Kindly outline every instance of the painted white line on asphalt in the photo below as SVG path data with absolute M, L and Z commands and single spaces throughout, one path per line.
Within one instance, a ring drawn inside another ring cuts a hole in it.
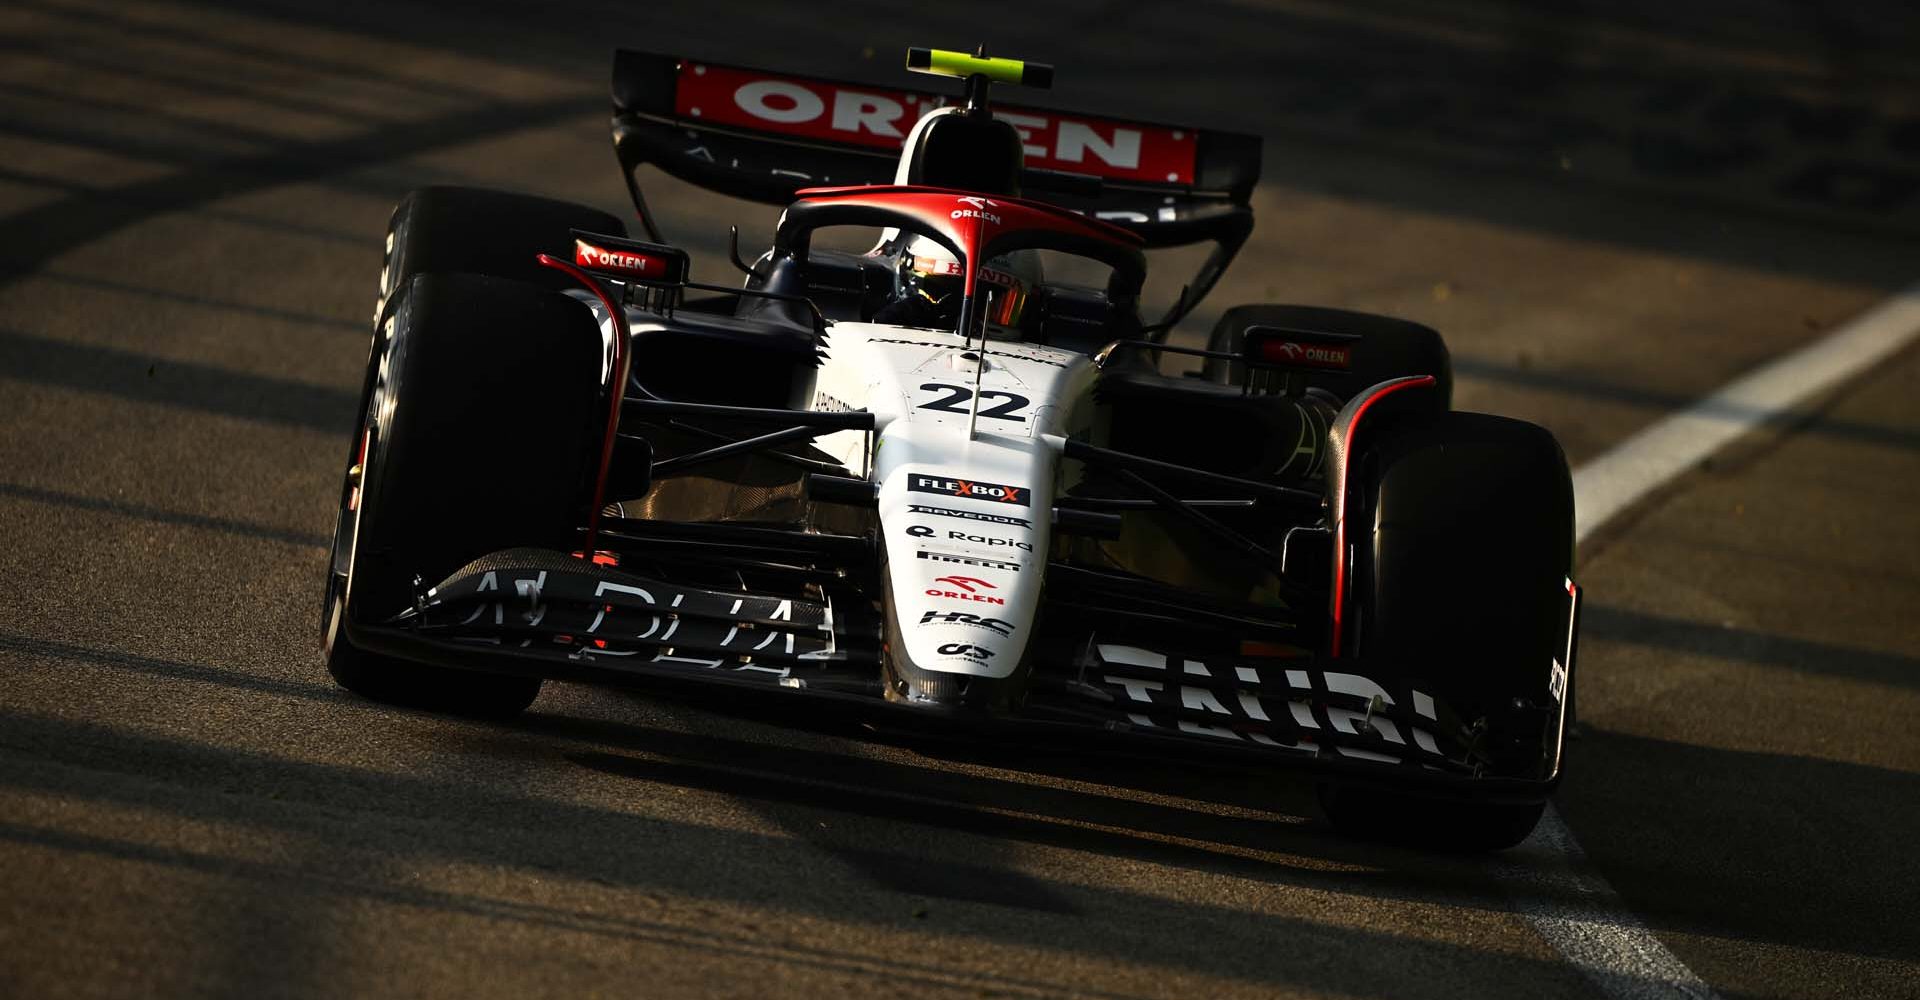
M 1899 293 L 1816 342 L 1766 364 L 1689 407 L 1659 421 L 1574 472 L 1577 541 L 1584 540 L 1598 528 L 1744 434 L 1783 419 L 1800 401 L 1836 386 L 1891 356 L 1920 336 L 1920 284 Z M 1584 852 L 1551 804 L 1531 837 L 1502 861 L 1498 873 L 1519 912 L 1547 942 L 1610 997 L 1625 1000 L 1680 997 L 1712 998 L 1716 995 L 1630 912 L 1616 891 L 1588 863 Z
M 1506 853 L 1497 872 L 1515 907 L 1538 934 L 1607 996 L 1616 1000 L 1668 1000 L 1678 997 L 1717 1000 L 1717 995 L 1632 914 L 1615 889 L 1589 865 L 1585 853 L 1551 803 L 1528 841 Z
M 1919 284 L 1896 295 L 1810 345 L 1776 359 L 1688 407 L 1664 419 L 1582 466 L 1575 474 L 1576 540 L 1581 540 L 1639 500 L 1684 473 L 1741 435 L 1782 418 L 1798 402 L 1852 378 L 1906 346 L 1920 333 L 1920 288 Z

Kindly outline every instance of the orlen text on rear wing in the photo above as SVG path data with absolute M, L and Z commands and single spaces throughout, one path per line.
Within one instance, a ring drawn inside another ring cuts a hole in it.
M 618 49 L 613 72 L 613 138 L 630 193 L 651 237 L 661 240 L 634 172 L 649 162 L 674 177 L 734 197 L 784 206 L 800 188 L 892 182 L 904 139 L 923 113 L 959 99 L 899 89 L 730 66 Z M 1176 312 L 1190 308 L 1211 287 L 1251 231 L 1250 194 L 1259 174 L 1261 147 L 1257 136 L 1169 126 L 995 103 L 994 114 L 1020 130 L 1026 162 L 1021 183 L 1026 196 L 1090 214 L 1138 233 L 1150 248 L 1212 241 L 1217 247 Z

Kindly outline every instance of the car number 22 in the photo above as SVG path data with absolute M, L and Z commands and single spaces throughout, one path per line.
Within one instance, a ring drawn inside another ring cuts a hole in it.
M 1021 411 L 1031 404 L 1029 398 L 1015 393 L 995 390 L 980 391 L 981 407 L 978 412 L 979 417 L 1024 422 Z M 966 404 L 973 398 L 974 391 L 969 387 L 931 382 L 920 386 L 921 390 L 939 394 L 935 399 L 917 404 L 917 408 L 966 415 L 971 411 Z

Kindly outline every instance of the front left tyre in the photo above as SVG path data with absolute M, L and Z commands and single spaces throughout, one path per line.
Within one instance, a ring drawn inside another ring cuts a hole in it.
M 1430 327 L 1401 318 L 1325 307 L 1277 304 L 1250 304 L 1227 309 L 1210 334 L 1207 350 L 1237 356 L 1242 352 L 1248 330 L 1261 327 L 1354 336 L 1349 370 L 1317 370 L 1307 373 L 1306 384 L 1324 388 L 1343 401 L 1384 380 L 1422 374 L 1434 376 L 1443 408 L 1450 405 L 1452 384 L 1451 358 L 1441 335 Z M 1246 381 L 1245 364 L 1222 357 L 1208 357 L 1201 367 L 1204 380 L 1227 385 L 1240 385 Z
M 1378 440 L 1355 459 L 1354 484 L 1360 499 L 1348 518 L 1358 524 L 1353 538 L 1353 644 L 1349 655 L 1415 670 L 1415 683 L 1450 705 L 1460 725 L 1471 724 L 1477 747 L 1494 773 L 1525 774 L 1543 770 L 1554 749 L 1543 734 L 1565 693 L 1550 683 L 1568 642 L 1574 523 L 1573 489 L 1564 454 L 1550 433 L 1537 425 L 1480 413 L 1440 412 L 1382 426 Z M 1446 850 L 1481 851 L 1509 848 L 1525 838 L 1541 818 L 1545 802 L 1451 800 L 1359 787 L 1322 786 L 1321 805 L 1334 826 L 1346 833 Z

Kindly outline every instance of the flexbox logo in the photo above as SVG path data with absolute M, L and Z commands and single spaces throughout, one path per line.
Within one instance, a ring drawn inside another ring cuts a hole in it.
M 1029 505 L 1027 488 L 940 476 L 914 474 L 909 476 L 909 490 L 955 497 L 985 500 L 1025 506 Z

